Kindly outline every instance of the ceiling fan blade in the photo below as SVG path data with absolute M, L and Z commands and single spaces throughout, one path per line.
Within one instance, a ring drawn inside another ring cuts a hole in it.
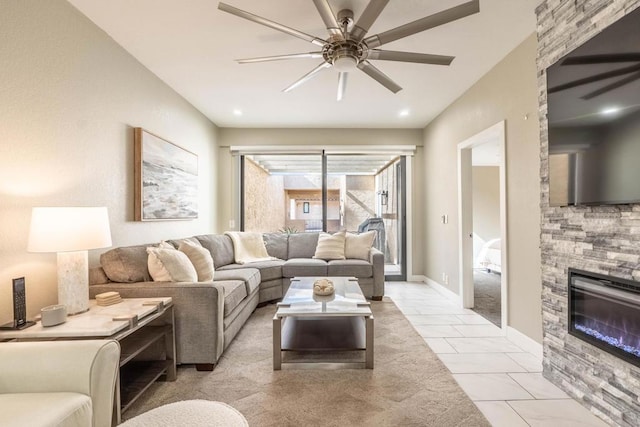
M 640 64 L 622 68 L 598 74 L 559 85 L 548 89 L 548 93 L 552 93 L 557 92 L 590 83 L 596 82 L 605 79 L 620 76 L 638 71 L 640 71 Z
M 629 62 L 636 62 L 640 61 L 640 53 L 621 53 L 617 54 L 604 54 L 569 57 L 562 61 L 562 65 L 575 65 L 598 64 L 608 63 Z
M 322 52 L 308 52 L 310 53 L 305 53 L 291 54 L 261 57 L 241 59 L 235 60 L 240 64 L 265 62 L 283 60 L 293 59 L 310 58 L 323 58 Z
M 289 86 L 282 91 L 286 93 L 296 88 L 314 77 L 321 71 L 326 68 L 328 68 L 332 65 L 326 62 L 323 62 L 318 66 Z
M 264 18 L 242 10 L 227 4 L 220 2 L 217 8 L 223 11 L 276 30 L 283 32 L 290 35 L 310 42 L 320 46 L 325 46 L 325 41 L 316 37 Z
M 382 33 L 368 37 L 364 41 L 371 49 L 393 41 L 430 29 L 479 12 L 479 0 L 473 0 L 468 2 L 409 23 Z
M 640 79 L 640 71 L 630 75 L 616 82 L 610 84 L 606 86 L 592 92 L 580 98 L 588 100 L 605 93 L 623 86 L 639 79 Z
M 341 101 L 343 99 L 346 89 L 347 80 L 348 74 L 347 72 L 340 72 L 339 75 L 338 87 L 337 96 L 337 101 Z
M 396 93 L 403 89 L 394 82 L 387 76 L 369 62 L 365 60 L 360 62 L 357 67 L 378 82 L 394 93 Z
M 358 20 L 351 31 L 350 35 L 356 42 L 360 42 L 364 37 L 385 7 L 388 4 L 389 0 L 371 0 Z
M 327 0 L 313 0 L 314 3 L 328 31 L 332 36 L 337 35 L 342 35 L 342 32 L 331 7 Z
M 438 55 L 409 52 L 389 51 L 385 50 L 371 49 L 368 53 L 367 59 L 405 62 L 409 62 L 425 64 L 442 65 L 450 65 L 455 57 L 449 56 Z

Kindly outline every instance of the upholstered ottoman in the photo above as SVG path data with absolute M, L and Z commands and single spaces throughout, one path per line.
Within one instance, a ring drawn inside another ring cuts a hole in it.
M 222 402 L 201 400 L 187 400 L 164 405 L 137 416 L 121 424 L 120 427 L 175 427 L 179 426 L 200 427 L 248 427 L 249 425 L 244 416 L 234 408 Z

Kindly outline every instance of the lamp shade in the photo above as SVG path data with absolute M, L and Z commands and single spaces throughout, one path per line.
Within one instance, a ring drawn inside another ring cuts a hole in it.
M 31 252 L 57 252 L 78 251 L 108 247 L 112 245 L 107 208 L 105 207 L 34 207 L 32 211 L 31 225 L 27 250 Z

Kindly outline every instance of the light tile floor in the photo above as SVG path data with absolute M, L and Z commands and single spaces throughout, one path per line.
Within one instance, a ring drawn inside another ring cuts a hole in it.
M 589 426 L 606 427 L 605 423 L 587 410 L 542 376 L 542 361 L 532 354 L 525 351 L 504 337 L 500 329 L 471 310 L 461 308 L 430 285 L 413 282 L 386 282 L 385 294 L 393 300 L 425 341 L 451 372 L 458 383 L 494 427 L 537 426 L 568 426 L 585 427 Z

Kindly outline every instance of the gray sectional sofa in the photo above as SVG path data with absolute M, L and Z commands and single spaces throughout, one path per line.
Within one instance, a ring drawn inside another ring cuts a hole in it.
M 298 276 L 339 276 L 356 277 L 365 296 L 379 301 L 384 294 L 384 255 L 374 247 L 370 251 L 368 260 L 356 259 L 335 260 L 327 261 L 313 258 L 320 233 L 281 234 L 277 233 L 264 233 L 263 238 L 268 254 L 276 260 L 242 264 L 235 264 L 233 242 L 229 236 L 222 234 L 199 235 L 194 237 L 203 247 L 209 250 L 213 258 L 215 269 L 214 280 L 210 282 L 153 282 L 147 267 L 147 247 L 154 244 L 115 248 L 101 255 L 101 267 L 92 268 L 90 272 L 90 296 L 109 291 L 117 291 L 125 298 L 169 296 L 173 298 L 175 315 L 177 362 L 183 364 L 195 364 L 199 370 L 211 370 L 259 303 L 264 303 L 282 298 L 288 289 L 291 278 Z M 168 241 L 178 248 L 180 240 Z

